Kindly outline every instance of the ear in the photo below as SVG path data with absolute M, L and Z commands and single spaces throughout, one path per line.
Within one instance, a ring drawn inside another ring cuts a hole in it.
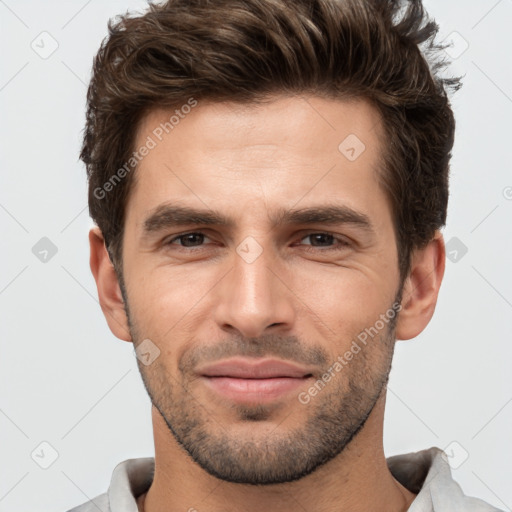
M 400 314 L 399 313 L 396 329 L 396 338 L 403 340 L 414 338 L 424 330 L 433 316 L 441 283 L 444 275 L 445 265 L 445 244 L 441 234 L 438 230 L 434 237 L 425 248 L 414 250 L 411 260 L 411 270 L 404 283 Z
M 99 301 L 100 305 L 109 327 L 113 334 L 118 338 L 125 341 L 132 341 L 128 325 L 128 321 L 120 288 L 115 270 L 109 257 L 101 230 L 96 226 L 89 231 L 90 255 L 90 267 L 97 286 Z

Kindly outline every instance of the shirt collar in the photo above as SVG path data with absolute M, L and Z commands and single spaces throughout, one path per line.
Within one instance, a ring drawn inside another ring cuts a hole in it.
M 480 512 L 489 511 L 499 511 L 477 498 L 470 498 L 464 495 L 460 486 L 453 480 L 447 456 L 441 449 L 434 447 L 422 451 L 389 457 L 387 461 L 390 470 L 394 477 L 404 486 L 417 495 L 407 512 L 420 512 L 472 510 Z M 136 498 L 148 490 L 153 480 L 155 466 L 153 457 L 129 459 L 117 465 L 113 472 L 108 494 L 109 503 L 111 512 L 138 512 Z

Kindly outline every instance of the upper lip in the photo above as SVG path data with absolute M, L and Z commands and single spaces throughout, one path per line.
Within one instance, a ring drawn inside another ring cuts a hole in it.
M 300 378 L 311 376 L 312 372 L 308 368 L 302 367 L 293 363 L 275 359 L 250 360 L 239 358 L 235 358 L 204 366 L 199 369 L 198 373 L 207 377 L 225 377 L 254 379 L 275 378 L 279 377 Z

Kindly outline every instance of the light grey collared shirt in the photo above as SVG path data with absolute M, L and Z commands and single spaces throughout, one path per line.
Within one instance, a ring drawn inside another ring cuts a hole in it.
M 417 495 L 407 512 L 504 512 L 477 498 L 464 495 L 460 486 L 453 480 L 447 456 L 443 451 L 435 447 L 417 452 L 394 456 L 387 459 L 388 467 L 395 478 L 404 486 Z M 138 512 L 136 498 L 148 490 L 153 480 L 154 472 L 154 457 L 147 458 L 129 459 L 117 465 L 114 469 L 108 491 L 87 502 L 68 511 L 69 512 Z

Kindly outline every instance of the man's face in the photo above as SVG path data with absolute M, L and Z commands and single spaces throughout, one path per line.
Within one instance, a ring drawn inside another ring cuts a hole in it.
M 136 347 L 145 340 L 150 353 L 161 353 L 151 364 L 138 364 L 150 397 L 176 439 L 198 464 L 220 479 L 249 483 L 276 483 L 300 479 L 341 452 L 365 422 L 384 389 L 390 367 L 394 343 L 393 314 L 389 313 L 399 295 L 398 259 L 390 205 L 376 178 L 381 168 L 382 127 L 377 112 L 365 102 L 345 102 L 320 99 L 279 97 L 273 103 L 249 108 L 226 103 L 200 103 L 159 142 L 154 130 L 174 113 L 154 110 L 139 127 L 136 148 L 146 144 L 148 135 L 157 143 L 138 165 L 137 180 L 128 202 L 123 247 L 123 269 L 131 335 Z M 197 218 L 175 225 L 164 207 L 184 207 L 227 218 L 228 224 L 207 223 Z M 336 219 L 313 214 L 327 207 L 338 208 Z

